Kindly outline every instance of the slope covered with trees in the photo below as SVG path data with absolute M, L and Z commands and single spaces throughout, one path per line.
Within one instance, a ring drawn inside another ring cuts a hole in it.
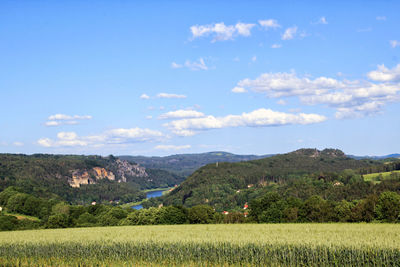
M 376 171 L 381 169 L 396 168 L 396 165 L 384 164 L 380 161 L 368 160 L 357 160 L 347 157 L 341 150 L 327 149 L 320 151 L 313 149 L 302 149 L 293 152 L 253 161 L 234 163 L 225 163 L 211 164 L 201 168 L 194 173 L 177 188 L 159 200 L 165 205 L 183 205 L 189 207 L 200 204 L 207 204 L 219 211 L 237 209 L 253 199 L 263 196 L 267 192 L 275 191 L 284 196 L 306 199 L 314 195 L 322 196 L 336 201 L 344 199 L 354 200 L 363 198 L 374 191 L 382 191 L 397 188 L 389 181 L 375 185 L 363 181 L 362 174 Z M 149 200 L 150 204 L 154 205 L 157 200 Z
M 137 164 L 122 161 L 112 156 L 106 157 L 96 156 L 54 155 L 36 154 L 32 156 L 16 154 L 0 154 L 0 190 L 3 190 L 10 186 L 14 186 L 23 192 L 30 193 L 38 197 L 51 198 L 57 198 L 74 203 L 89 203 L 93 201 L 103 202 L 108 201 L 130 202 L 134 201 L 138 201 L 145 198 L 145 194 L 139 190 L 162 187 L 173 186 L 180 183 L 184 178 L 174 174 L 161 170 L 146 169 Z
M 236 155 L 231 153 L 223 152 L 207 152 L 209 153 L 189 154 L 184 154 L 174 155 L 163 157 L 155 157 L 133 156 L 119 156 L 119 158 L 132 162 L 135 162 L 147 168 L 161 169 L 183 176 L 187 176 L 191 175 L 194 171 L 203 166 L 211 163 L 222 162 L 233 162 L 246 161 L 258 159 L 271 156 L 271 155 L 258 156 L 254 155 Z

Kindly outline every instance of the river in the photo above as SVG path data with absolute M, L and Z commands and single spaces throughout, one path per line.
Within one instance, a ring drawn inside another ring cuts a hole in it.
M 146 199 L 157 197 L 163 196 L 162 195 L 165 190 L 156 190 L 158 191 L 153 191 L 147 192 L 146 197 Z M 137 206 L 132 206 L 133 209 L 137 209 L 138 210 L 143 208 L 142 205 L 135 205 Z

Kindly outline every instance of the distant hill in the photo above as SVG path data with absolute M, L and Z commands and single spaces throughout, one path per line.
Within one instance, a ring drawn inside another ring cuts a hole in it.
M 371 166 L 380 166 L 384 163 L 368 159 L 358 160 L 348 157 L 341 151 L 336 149 L 327 149 L 320 151 L 316 149 L 301 149 L 293 152 L 245 162 L 209 164 L 199 169 L 189 177 L 178 187 L 161 199 L 164 205 L 183 205 L 188 207 L 200 204 L 208 204 L 213 206 L 218 210 L 226 209 L 235 207 L 236 203 L 240 203 L 250 200 L 256 196 L 256 190 L 247 190 L 250 188 L 265 188 L 277 186 L 285 183 L 293 178 L 298 178 L 310 174 L 316 174 L 324 178 L 324 173 L 334 173 L 349 169 L 371 168 Z M 290 190 L 301 190 L 294 187 Z
M 129 156 L 119 156 L 120 159 L 126 160 L 130 162 L 135 162 L 147 168 L 151 168 L 165 170 L 179 175 L 186 176 L 186 177 L 192 174 L 196 170 L 201 167 L 211 163 L 222 162 L 236 162 L 253 160 L 273 156 L 271 155 L 265 155 L 261 156 L 251 155 L 237 155 L 230 153 L 216 151 L 218 152 L 213 152 L 194 154 L 181 154 L 162 157 Z
M 168 172 L 163 170 L 147 169 L 136 163 L 132 163 L 113 157 L 66 155 L 57 155 L 37 154 L 33 155 L 11 154 L 0 154 L 0 191 L 10 186 L 14 186 L 25 192 L 30 193 L 42 197 L 57 197 L 69 202 L 84 203 L 95 201 L 120 201 L 127 202 L 139 200 L 146 196 L 139 190 L 163 187 L 172 186 L 183 181 L 183 177 Z
M 397 154 L 392 154 L 381 156 L 361 156 L 349 155 L 347 156 L 356 159 L 366 159 L 381 160 L 393 158 L 398 159 L 400 159 L 400 154 L 399 154 L 395 153 Z

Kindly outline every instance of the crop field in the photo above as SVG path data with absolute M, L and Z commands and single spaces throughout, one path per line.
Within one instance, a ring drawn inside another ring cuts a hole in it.
M 392 173 L 400 175 L 400 171 L 396 170 L 398 171 L 385 172 L 375 173 L 367 174 L 363 175 L 365 181 L 372 181 L 377 183 L 380 182 L 380 179 L 384 180 L 390 177 Z
M 337 266 L 400 266 L 400 225 L 392 224 L 241 224 L 239 225 L 184 225 L 162 226 L 136 226 L 38 230 L 5 232 L 0 232 L 0 266 L 143 266 Z

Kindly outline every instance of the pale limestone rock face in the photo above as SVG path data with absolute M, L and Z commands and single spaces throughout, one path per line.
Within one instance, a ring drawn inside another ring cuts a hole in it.
M 148 177 L 148 175 L 145 168 L 137 164 L 132 164 L 127 161 L 117 159 L 112 165 L 112 169 L 116 171 L 116 175 L 111 171 L 101 167 L 94 167 L 88 170 L 71 170 L 72 176 L 69 180 L 70 186 L 77 188 L 81 185 L 90 184 L 95 184 L 97 180 L 106 179 L 113 181 L 123 182 L 127 182 L 127 177 Z

